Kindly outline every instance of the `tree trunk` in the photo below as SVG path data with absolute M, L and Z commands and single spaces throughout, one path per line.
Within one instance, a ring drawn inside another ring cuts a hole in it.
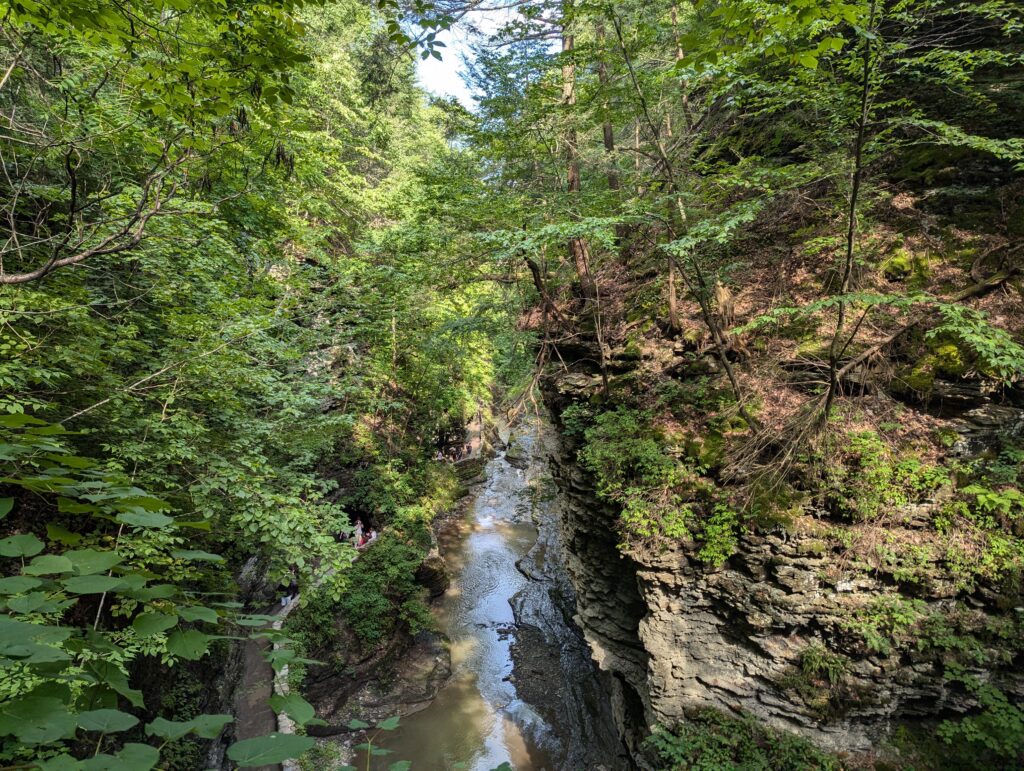
M 567 169 L 567 191 L 571 200 L 577 198 L 581 187 L 577 135 L 574 122 L 573 109 L 576 103 L 575 82 L 575 63 L 572 58 L 574 47 L 574 36 L 572 32 L 572 3 L 568 0 L 563 3 L 563 21 L 562 50 L 564 57 L 562 68 L 562 103 L 565 121 L 564 138 Z M 584 299 L 589 303 L 595 299 L 596 290 L 589 268 L 589 248 L 585 239 L 581 237 L 569 238 L 568 247 L 569 255 L 579 279 Z
M 857 213 L 860 190 L 863 178 L 863 152 L 870 109 L 872 38 L 865 35 L 862 62 L 860 106 L 853 149 L 853 169 L 851 175 L 851 190 L 849 202 L 843 272 L 839 292 L 841 296 L 848 293 L 853 269 L 858 220 Z M 829 367 L 829 384 L 823 409 L 822 420 L 827 421 L 835 400 L 841 389 L 839 359 L 856 334 L 856 328 L 845 345 L 840 344 L 844 332 L 847 304 L 844 299 L 838 304 L 838 315 L 836 327 L 830 346 Z M 875 32 L 877 3 L 872 0 L 868 28 L 871 33 Z
M 605 29 L 603 23 L 599 22 L 594 26 L 599 52 L 597 63 L 597 72 L 602 94 L 602 127 L 603 143 L 606 153 L 608 166 L 607 179 L 608 189 L 616 193 L 622 188 L 616 164 L 614 129 L 611 120 L 607 93 L 610 83 L 604 45 L 605 37 Z M 615 227 L 615 242 L 622 263 L 627 265 L 629 256 L 628 244 L 631 233 L 631 227 L 625 223 L 618 223 Z
M 574 41 L 573 27 L 574 23 L 574 0 L 562 0 L 562 52 L 564 57 L 562 67 L 562 103 L 565 123 L 564 135 L 567 169 L 567 189 L 571 205 L 580 192 L 581 183 L 574 109 L 576 103 L 575 80 L 575 63 L 573 59 Z M 609 383 L 598 288 L 591 274 L 589 247 L 584 237 L 569 238 L 568 247 L 569 255 L 578 276 L 584 301 L 592 317 L 596 341 L 599 351 L 599 363 L 605 396 L 609 391 Z

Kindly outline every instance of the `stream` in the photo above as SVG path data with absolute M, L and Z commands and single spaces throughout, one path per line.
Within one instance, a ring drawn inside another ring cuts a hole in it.
M 452 769 L 487 771 L 507 762 L 516 771 L 627 768 L 605 695 L 585 642 L 569 618 L 574 596 L 562 567 L 555 498 L 545 459 L 543 427 L 537 423 L 524 425 L 509 446 L 486 464 L 486 476 L 464 518 L 443 529 L 438 538 L 453 582 L 435 608 L 439 628 L 449 636 L 453 675 L 428 708 L 403 718 L 398 730 L 378 736 L 377 744 L 392 752 L 372 760 L 371 768 L 384 770 L 397 760 L 411 760 L 413 771 Z M 365 769 L 363 757 L 355 765 Z

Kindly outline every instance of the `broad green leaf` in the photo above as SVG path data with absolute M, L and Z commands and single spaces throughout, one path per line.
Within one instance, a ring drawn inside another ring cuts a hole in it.
M 142 693 L 130 687 L 126 675 L 112 662 L 104 660 L 94 660 L 87 662 L 86 667 L 99 681 L 127 699 L 134 706 L 141 709 L 145 707 Z
M 148 771 L 158 764 L 161 757 L 158 749 L 149 745 L 137 743 L 128 743 L 115 755 L 99 755 L 83 761 L 81 768 L 85 771 Z
M 73 566 L 71 560 L 62 555 L 41 555 L 34 558 L 30 564 L 23 569 L 23 573 L 30 575 L 43 575 L 72 572 Z
M 106 733 L 113 733 L 127 730 L 138 724 L 139 720 L 133 715 L 114 709 L 98 709 L 80 713 L 76 717 L 78 726 L 87 731 L 96 731 Z
M 122 512 L 117 515 L 116 520 L 123 523 L 139 527 L 148 528 L 163 528 L 174 523 L 174 519 L 163 514 L 156 512 L 141 510 L 129 512 Z
M 169 653 L 178 657 L 190 660 L 197 660 L 206 654 L 209 643 L 214 638 L 196 630 L 177 630 L 168 637 L 166 646 Z
M 170 721 L 158 716 L 150 723 L 146 724 L 146 732 L 151 735 L 157 736 L 168 741 L 174 741 L 188 735 L 194 728 L 191 721 Z
M 125 590 L 125 594 L 137 600 L 145 602 L 151 601 L 157 599 L 169 599 L 178 595 L 178 587 L 168 584 L 153 585 L 155 586 L 141 588 L 131 587 Z
M 123 581 L 118 577 L 99 575 L 88 575 L 84 576 L 78 576 L 63 580 L 61 584 L 69 591 L 76 594 L 93 594 L 113 591 L 123 586 Z
M 65 552 L 63 556 L 67 557 L 73 564 L 75 571 L 78 575 L 87 575 L 105 572 L 122 562 L 123 558 L 114 551 L 99 551 L 92 549 L 83 549 Z
M 94 504 L 88 503 L 84 503 L 63 497 L 58 497 L 58 510 L 63 513 L 81 514 L 94 513 L 101 511 L 100 507 Z
M 44 549 L 44 544 L 35 536 L 31 534 L 24 534 L 7 537 L 0 541 L 0 555 L 8 557 L 29 557 L 38 554 Z
M 82 762 L 69 755 L 60 755 L 44 760 L 40 760 L 36 761 L 42 771 L 79 771 L 82 767 Z
M 391 716 L 377 723 L 376 728 L 387 731 L 395 730 L 399 726 L 400 716 Z
M 298 694 L 293 692 L 286 695 L 273 695 L 269 701 L 271 706 L 277 713 L 286 712 L 298 725 L 304 725 L 316 716 L 314 707 Z
M 22 413 L 16 414 L 6 414 L 0 415 L 0 426 L 4 426 L 14 428 L 20 428 L 29 425 L 47 425 L 45 421 L 33 417 Z
M 370 724 L 360 720 L 356 719 L 352 719 L 345 725 L 349 728 L 353 730 L 357 730 L 366 729 L 370 728 Z
M 228 757 L 243 768 L 279 763 L 289 759 L 296 758 L 315 746 L 315 740 L 309 737 L 290 734 L 272 733 L 265 736 L 239 741 L 230 746 L 227 751 Z
M 20 742 L 31 745 L 48 743 L 71 737 L 75 731 L 76 724 L 75 717 L 68 712 L 66 706 L 59 698 L 31 696 L 8 700 L 0 704 L 0 735 L 14 736 Z
M 6 497 L 4 498 L 0 498 L 0 518 L 4 517 L 13 509 L 14 499 L 11 497 Z
M 188 721 L 169 721 L 159 717 L 146 726 L 147 733 L 172 741 L 192 733 L 204 738 L 211 739 L 219 735 L 223 728 L 234 720 L 234 716 L 226 715 L 208 714 L 210 715 L 201 715 Z
M 17 613 L 23 614 L 27 614 L 39 611 L 47 604 L 47 594 L 44 592 L 31 592 L 23 596 L 13 598 L 7 601 L 7 607 Z
M 241 616 L 235 619 L 235 623 L 241 626 L 252 627 L 264 626 L 276 620 L 275 616 L 259 614 L 254 614 L 247 616 Z
M 32 578 L 21 576 L 13 576 L 15 577 L 0 578 L 0 594 L 5 595 L 15 594 L 29 591 L 42 585 L 42 581 L 36 578 Z
M 225 557 L 215 554 L 198 550 L 176 550 L 172 552 L 172 556 L 178 559 L 201 561 L 223 562 Z
M 179 618 L 175 615 L 170 615 L 154 612 L 147 612 L 141 614 L 135 618 L 132 624 L 134 630 L 142 637 L 150 637 L 161 633 L 177 625 Z
M 196 717 L 189 721 L 194 726 L 193 731 L 202 738 L 211 739 L 216 738 L 227 725 L 234 721 L 234 716 L 223 714 L 204 714 Z
M 66 530 L 65 528 L 51 524 L 47 524 L 46 527 L 48 539 L 67 546 L 73 546 L 78 544 L 82 539 L 82 535 Z
M 192 622 L 198 621 L 202 621 L 210 623 L 218 623 L 220 618 L 216 612 L 211 608 L 200 606 L 192 606 L 188 607 L 181 607 L 177 608 L 178 613 L 184 620 Z

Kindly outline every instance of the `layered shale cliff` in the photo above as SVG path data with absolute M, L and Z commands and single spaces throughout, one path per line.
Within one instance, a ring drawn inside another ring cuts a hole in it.
M 824 749 L 865 759 L 893 751 L 888 743 L 897 725 L 934 726 L 942 719 L 978 710 L 977 692 L 950 674 L 964 670 L 979 681 L 995 684 L 1018 704 L 1024 696 L 1024 679 L 1013 665 L 1019 656 L 1020 608 L 1008 607 L 1020 593 L 1013 587 L 958 587 L 942 557 L 924 557 L 913 580 L 876 560 L 877 546 L 825 510 L 810 509 L 785 524 L 746 527 L 730 557 L 717 567 L 698 558 L 698 543 L 664 541 L 652 548 L 622 548 L 620 510 L 596 493 L 594 475 L 579 462 L 580 439 L 565 431 L 550 461 L 560 494 L 561 524 L 568 570 L 576 590 L 577 621 L 591 647 L 595 661 L 608 675 L 619 731 L 641 765 L 655 761 L 640 745 L 655 726 L 675 726 L 708 707 L 733 716 L 750 715 L 770 727 L 802 735 Z M 886 543 L 920 544 L 940 503 L 909 503 L 886 518 Z M 546 399 L 556 417 L 570 405 L 598 399 L 598 378 L 574 373 L 549 382 Z M 978 427 L 961 421 L 963 437 L 978 436 Z

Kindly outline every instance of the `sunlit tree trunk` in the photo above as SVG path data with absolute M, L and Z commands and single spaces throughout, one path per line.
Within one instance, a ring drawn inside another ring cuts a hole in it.
M 571 201 L 577 198 L 581 188 L 581 182 L 578 152 L 578 141 L 573 112 L 576 102 L 575 77 L 575 63 L 572 57 L 575 43 L 572 18 L 573 10 L 571 2 L 564 2 L 563 7 L 563 19 L 562 52 L 564 57 L 562 67 L 562 103 L 565 121 L 563 137 L 567 170 L 567 190 Z M 579 237 L 572 237 L 568 243 L 569 255 L 579 279 L 583 296 L 589 302 L 594 300 L 596 291 L 589 267 L 589 249 L 586 239 Z
M 607 183 L 610 191 L 617 192 L 621 190 L 621 181 L 617 170 L 615 154 L 616 150 L 614 128 L 610 118 L 608 91 L 610 83 L 604 45 L 605 37 L 604 23 L 598 22 L 595 27 L 595 33 L 599 50 L 597 65 L 597 73 L 602 95 L 602 127 L 603 143 L 607 158 Z M 627 263 L 629 254 L 628 243 L 630 228 L 626 223 L 620 223 L 615 226 L 616 244 L 622 262 Z
M 574 48 L 574 0 L 564 0 L 562 7 L 562 52 L 563 56 L 562 71 L 562 102 L 564 122 L 564 141 L 567 170 L 567 190 L 572 206 L 578 198 L 581 186 L 578 144 L 574 111 L 576 102 Z M 599 361 L 605 393 L 608 391 L 608 379 L 598 289 L 590 270 L 590 254 L 587 240 L 582 237 L 569 238 L 568 247 L 569 255 L 579 279 L 583 298 L 591 313 L 594 324 L 595 335 L 599 350 Z

